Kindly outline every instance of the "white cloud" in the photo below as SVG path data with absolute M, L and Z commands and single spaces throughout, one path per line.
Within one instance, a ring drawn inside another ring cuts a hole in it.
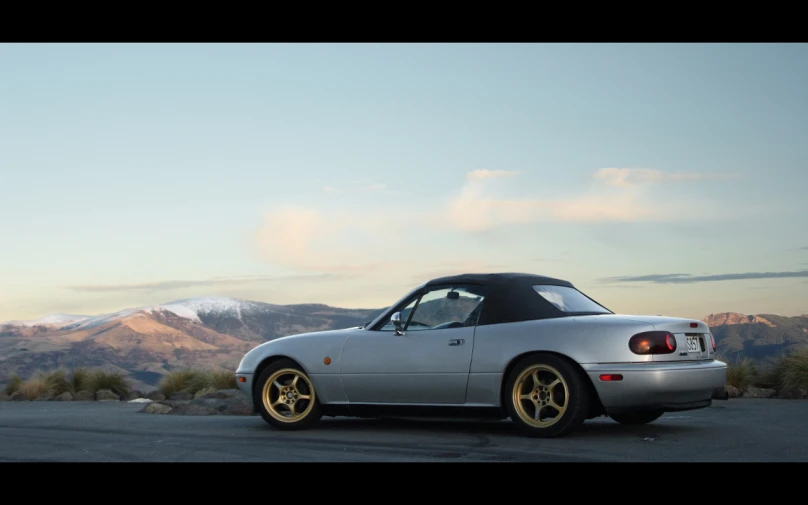
M 477 170 L 468 173 L 464 184 L 458 194 L 448 202 L 448 220 L 451 226 L 466 232 L 481 231 L 499 226 L 541 221 L 598 222 L 611 221 L 660 221 L 703 217 L 705 210 L 705 202 L 691 202 L 684 206 L 680 200 L 674 203 L 652 198 L 648 190 L 639 186 L 671 181 L 731 178 L 735 175 L 670 173 L 651 169 L 630 169 L 604 168 L 593 173 L 591 186 L 581 194 L 561 199 L 517 199 L 499 196 L 490 185 L 490 180 L 518 175 L 518 172 Z
M 466 180 L 476 180 L 493 179 L 511 177 L 519 174 L 520 172 L 515 171 L 499 170 L 477 169 L 478 170 L 473 170 L 467 173 Z
M 266 214 L 264 224 L 257 232 L 257 242 L 262 253 L 266 257 L 282 265 L 300 265 L 305 267 L 310 260 L 310 247 L 311 241 L 317 238 L 326 240 L 334 234 L 333 230 L 326 226 L 320 213 L 313 209 L 285 208 Z
M 602 168 L 593 175 L 594 179 L 603 181 L 605 185 L 619 187 L 626 187 L 643 184 L 654 184 L 664 182 L 691 181 L 717 179 L 729 179 L 738 177 L 738 174 L 712 174 L 690 173 L 670 173 L 655 169 L 637 168 Z
M 546 204 L 550 220 L 580 222 L 594 222 L 617 221 L 628 222 L 633 221 L 662 220 L 672 217 L 665 206 L 641 201 L 640 195 L 633 191 L 628 191 L 617 193 L 591 191 L 590 193 L 566 200 L 551 201 Z
M 458 192 L 443 201 L 414 210 L 406 200 L 388 203 L 381 207 L 349 211 L 329 209 L 323 211 L 305 207 L 276 209 L 267 213 L 263 224 L 254 236 L 263 259 L 276 265 L 303 272 L 360 275 L 373 272 L 424 269 L 430 272 L 447 271 L 446 267 L 435 266 L 447 260 L 439 244 L 430 242 L 433 233 L 440 241 L 441 233 L 470 233 L 530 222 L 611 222 L 660 221 L 687 218 L 703 219 L 705 215 L 711 215 L 705 201 L 684 202 L 656 198 L 648 184 L 685 178 L 709 178 L 717 176 L 671 174 L 656 170 L 602 169 L 593 173 L 591 185 L 578 194 L 554 199 L 513 198 L 511 189 L 507 185 L 519 172 L 503 170 L 474 170 L 467 173 Z M 458 266 L 462 271 L 471 266 L 482 267 L 488 263 L 484 258 L 475 256 L 473 251 L 464 253 L 463 260 L 473 263 Z M 383 185 L 353 180 L 352 187 L 382 189 Z
M 500 224 L 509 224 L 530 221 L 535 213 L 543 206 L 542 202 L 526 200 L 518 200 L 501 197 L 497 197 L 492 189 L 491 185 L 495 179 L 503 179 L 518 176 L 519 172 L 500 170 L 488 170 L 483 169 L 470 171 L 466 174 L 465 181 L 456 196 L 449 200 L 446 205 L 448 225 L 457 229 L 470 232 L 484 230 Z
M 391 234 L 391 230 L 406 229 L 400 213 L 393 212 L 355 213 L 334 211 L 322 212 L 312 208 L 286 207 L 267 212 L 262 225 L 255 233 L 254 240 L 263 259 L 279 266 L 301 271 L 324 273 L 354 274 L 369 271 L 399 267 L 406 263 L 406 257 L 399 248 L 389 246 L 401 238 Z M 370 262 L 365 258 L 376 258 Z

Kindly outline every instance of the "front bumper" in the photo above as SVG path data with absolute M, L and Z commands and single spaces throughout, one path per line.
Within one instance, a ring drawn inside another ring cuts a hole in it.
M 237 371 L 235 375 L 236 375 L 236 382 L 239 388 L 246 396 L 249 402 L 252 403 L 253 401 L 252 393 L 253 381 L 253 373 L 243 373 Z
M 726 363 L 714 360 L 699 362 L 689 362 L 667 363 L 655 362 L 620 364 L 591 364 L 583 366 L 591 380 L 607 413 L 621 410 L 660 409 L 664 411 L 675 411 L 688 410 L 706 407 L 711 404 L 714 389 L 725 386 L 727 370 Z M 621 375 L 622 379 L 609 381 L 600 379 L 602 375 Z

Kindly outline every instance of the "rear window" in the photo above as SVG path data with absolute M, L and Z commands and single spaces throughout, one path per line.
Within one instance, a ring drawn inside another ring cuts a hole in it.
M 533 288 L 537 293 L 560 310 L 571 315 L 594 314 L 610 314 L 610 311 L 587 297 L 582 293 L 576 289 L 565 286 L 549 285 L 534 285 Z

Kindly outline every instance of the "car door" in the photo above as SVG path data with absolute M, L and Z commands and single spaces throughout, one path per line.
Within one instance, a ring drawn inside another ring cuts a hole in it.
M 341 354 L 340 373 L 342 384 L 349 402 L 356 403 L 419 404 L 464 404 L 473 348 L 475 326 L 483 299 L 479 287 L 460 285 L 456 286 L 433 286 L 425 289 L 400 305 L 374 327 L 351 336 L 346 341 Z M 397 311 L 401 314 L 402 331 L 398 331 L 389 317 Z

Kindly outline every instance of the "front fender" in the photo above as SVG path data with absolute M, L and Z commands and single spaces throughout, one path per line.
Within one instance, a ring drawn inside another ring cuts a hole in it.
M 247 352 L 241 361 L 236 372 L 237 377 L 244 377 L 238 383 L 243 392 L 251 396 L 254 385 L 264 368 L 277 358 L 287 358 L 296 361 L 312 382 L 322 404 L 334 401 L 344 401 L 345 395 L 339 380 L 339 364 L 343 345 L 353 332 L 366 330 L 357 328 L 308 333 L 279 338 L 262 344 Z

